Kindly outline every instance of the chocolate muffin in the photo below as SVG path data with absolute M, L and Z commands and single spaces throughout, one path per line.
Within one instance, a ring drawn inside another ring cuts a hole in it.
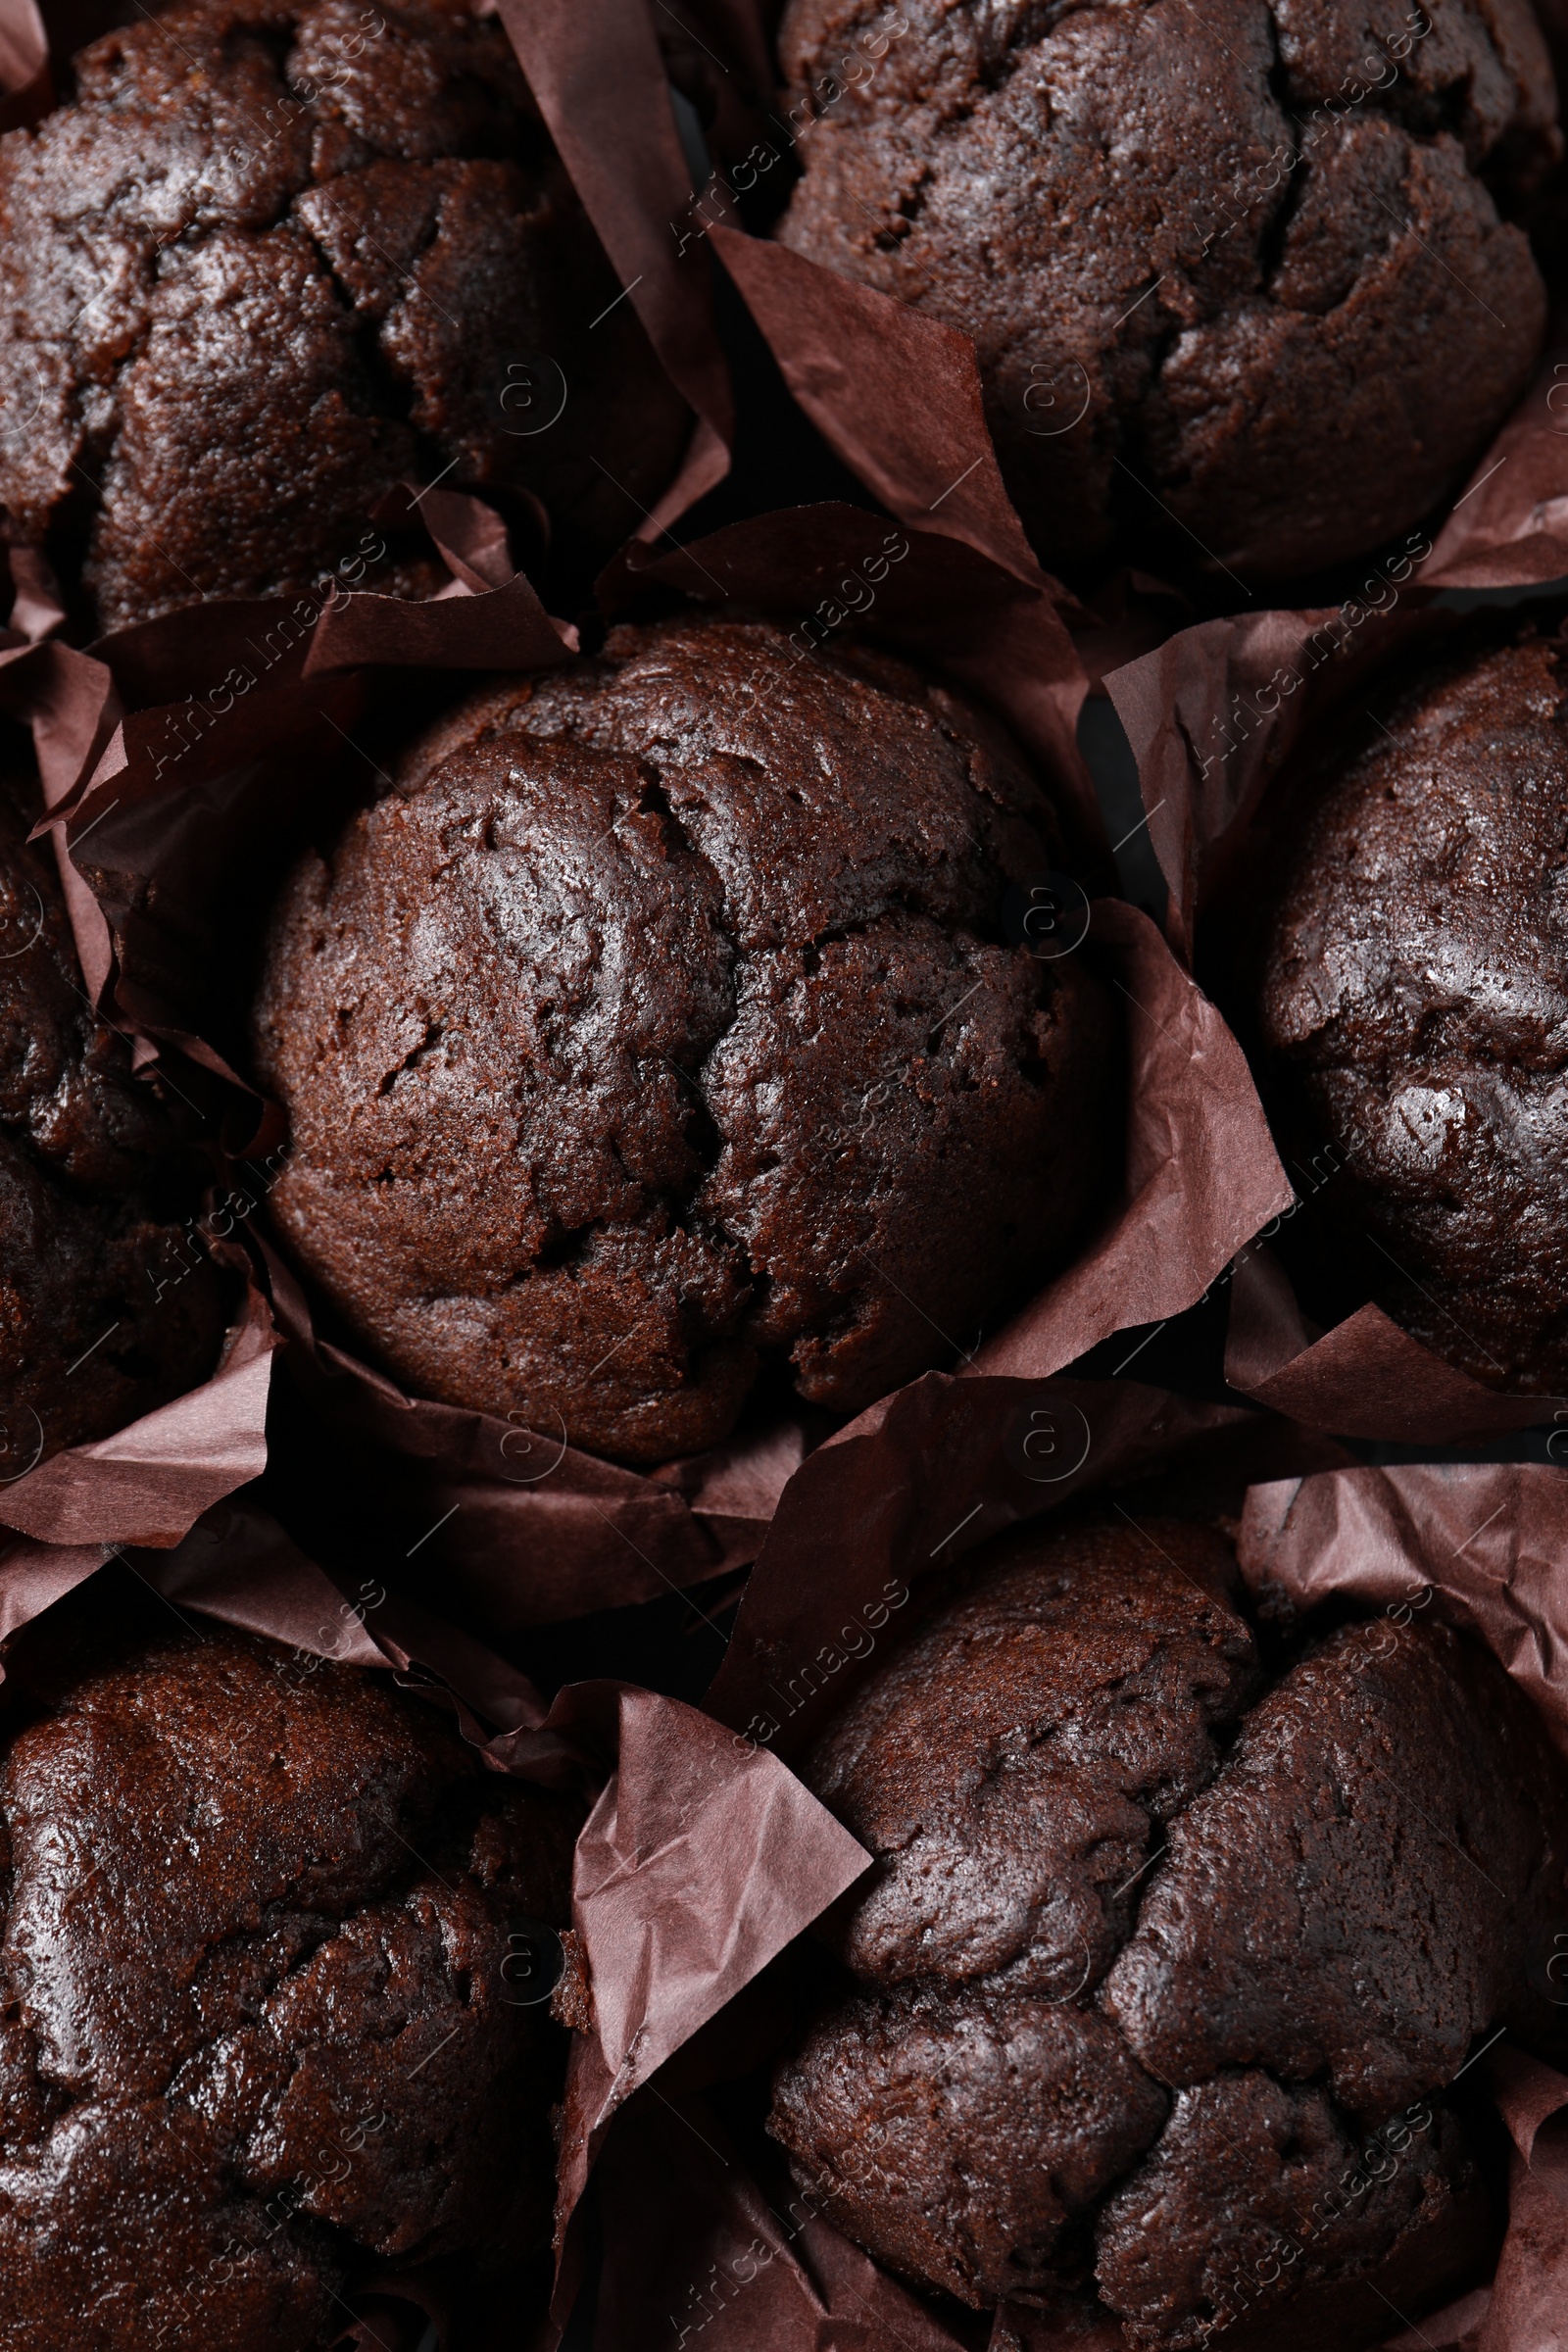
M 1289 1156 L 1333 1233 L 1364 1237 L 1355 1262 L 1377 1298 L 1427 1347 L 1490 1387 L 1552 1391 L 1568 1387 L 1568 739 L 1561 646 L 1535 638 L 1477 654 L 1473 649 L 1424 672 L 1303 791 L 1304 810 L 1285 850 L 1285 875 L 1268 930 L 1255 1007 L 1262 1082 Z
M 22 776 L 0 770 L 0 1482 L 14 1479 L 61 1448 L 105 1436 L 204 1380 L 216 1364 L 223 1323 L 222 1280 L 191 1229 L 200 1199 L 199 1165 L 182 1142 L 177 1103 L 153 1083 L 133 1079 L 128 1046 L 94 1011 L 83 989 L 52 854 L 27 842 L 29 794 Z
M 1006 892 L 1052 866 L 1053 815 L 1012 746 L 981 712 L 891 657 L 844 650 L 806 665 L 772 623 L 725 617 L 616 628 L 600 660 L 479 694 L 416 750 L 391 792 L 297 871 L 274 919 L 254 1026 L 262 1074 L 288 1109 L 294 1148 L 270 1199 L 283 1233 L 363 1344 L 416 1393 L 516 1419 L 628 1462 L 649 1463 L 708 1446 L 730 1429 L 763 1361 L 787 1358 L 802 1396 L 848 1413 L 976 1342 L 981 1325 L 1061 1260 L 1104 1175 L 1119 1076 L 1118 1034 L 1106 995 L 1076 954 L 1046 962 L 1006 943 Z
M 968 1576 L 860 1687 L 807 1758 L 804 1777 L 875 1857 L 832 1917 L 831 1937 L 855 1983 L 776 2072 L 770 2128 L 826 2216 L 906 2278 L 982 2308 L 1007 2302 L 1114 2315 L 1139 2352 L 1184 2352 L 1211 2335 L 1294 2345 L 1287 2304 L 1298 2303 L 1319 2347 L 1382 2341 L 1391 2323 L 1369 2277 L 1433 2304 L 1487 2256 L 1492 2225 L 1457 2117 L 1441 2096 L 1489 2026 L 1550 2040 L 1526 1967 L 1568 1873 L 1568 1782 L 1523 1696 L 1490 1654 L 1439 1625 L 1347 1624 L 1266 1683 L 1222 1539 L 1191 1524 L 1164 1522 L 1018 1536 Z
M 77 566 L 106 630 L 201 598 L 289 595 L 326 578 L 415 594 L 446 581 L 430 561 L 378 562 L 377 506 L 398 481 L 537 495 L 577 559 L 603 554 L 639 520 L 673 469 L 687 423 L 557 157 L 500 24 L 451 0 L 183 0 L 94 42 L 75 59 L 75 95 L 40 124 L 0 140 L 0 509 L 12 539 L 46 547 L 70 575 Z
M 1551 67 L 1528 0 L 1459 0 L 1438 12 L 1382 0 L 1369 10 L 1346 0 L 1218 0 L 1196 11 L 1183 0 L 1098 0 L 1072 7 L 964 0 L 791 0 L 780 42 L 806 167 L 780 232 L 797 251 L 971 334 L 1002 472 L 1046 563 L 1073 571 L 1160 532 L 1183 560 L 1257 575 L 1301 575 L 1370 549 L 1418 520 L 1474 460 L 1527 383 L 1544 336 L 1546 297 L 1524 233 L 1507 219 L 1548 176 L 1560 151 Z
M 574 1811 L 566 1800 L 484 1772 L 430 1708 L 358 1670 L 301 1657 L 258 1637 L 175 1629 L 123 1645 L 112 1662 L 71 1652 L 0 1753 L 0 2345 L 8 2352 L 142 2352 L 152 2344 L 209 2344 L 228 2352 L 299 2352 L 336 2342 L 350 2316 L 342 2298 L 386 2263 L 464 2251 L 472 2264 L 547 2242 L 553 2168 L 546 2111 L 559 2090 L 563 2034 L 540 2006 L 516 2006 L 515 1922 L 565 1921 Z

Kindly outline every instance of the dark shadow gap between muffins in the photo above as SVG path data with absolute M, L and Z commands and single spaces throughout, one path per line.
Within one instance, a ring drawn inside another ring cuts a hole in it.
M 52 850 L 27 838 L 37 812 L 38 783 L 9 727 L 0 748 L 0 1474 L 9 1484 L 54 1452 L 109 1435 L 205 1380 L 218 1361 L 229 1286 L 195 1234 L 206 1169 L 196 1146 L 198 1122 L 164 1078 L 134 1076 L 129 1043 L 95 1012 L 85 993 Z

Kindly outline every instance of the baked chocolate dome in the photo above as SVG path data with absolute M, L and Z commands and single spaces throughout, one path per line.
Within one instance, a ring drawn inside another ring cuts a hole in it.
M 1368 550 L 1418 520 L 1474 460 L 1525 386 L 1544 338 L 1546 293 L 1510 208 L 1544 179 L 1560 151 L 1551 66 L 1527 0 L 1456 0 L 1442 10 L 1292 0 L 1090 1 L 906 0 L 897 13 L 863 0 L 791 0 L 780 40 L 806 169 L 780 232 L 800 253 L 958 326 L 973 336 L 998 458 L 1031 538 L 1048 564 L 1072 570 L 1161 530 L 1188 560 L 1264 575 L 1303 574 Z
M 1568 751 L 1561 648 L 1530 639 L 1428 669 L 1336 760 L 1287 844 L 1284 882 L 1270 926 L 1256 1009 L 1263 1087 L 1297 1168 L 1312 1171 L 1312 1214 L 1364 1241 L 1357 1262 L 1382 1304 L 1432 1350 L 1491 1387 L 1552 1391 L 1568 1387 Z
M 189 1227 L 200 1201 L 200 1164 L 187 1152 L 170 1100 L 132 1076 L 128 1046 L 94 1011 L 83 990 L 52 853 L 27 841 L 26 787 L 0 772 L 0 1479 L 12 1479 L 63 1447 L 104 1437 L 204 1380 L 215 1367 L 223 1322 L 221 1278 Z
M 7 2352 L 142 2352 L 154 2342 L 222 2346 L 222 2352 L 302 2352 L 336 2341 L 349 2316 L 342 2298 L 393 2259 L 520 2253 L 547 2240 L 553 2170 L 546 2109 L 559 2090 L 563 2034 L 502 1976 L 516 1919 L 565 1921 L 573 1814 L 564 1800 L 482 1771 L 433 1710 L 379 1680 L 242 1635 L 173 1632 L 123 1645 L 113 1662 L 69 1664 L 0 1749 L 0 2346 Z
M 1326 2346 L 1381 2340 L 1391 2323 L 1369 2288 L 1358 2329 L 1348 2292 L 1358 2278 L 1411 2271 L 1430 2307 L 1486 2248 L 1490 2224 L 1457 2120 L 1438 2095 L 1462 2070 L 1476 2035 L 1505 2019 L 1531 2036 L 1544 2009 L 1526 1980 L 1544 1923 L 1561 1912 L 1568 1860 L 1568 1782 L 1524 1698 L 1491 1654 L 1438 1625 L 1345 1625 L 1265 1688 L 1226 1544 L 1202 1528 L 1164 1522 L 1014 1538 L 871 1672 L 808 1755 L 804 1777 L 876 1858 L 831 1918 L 857 1990 L 821 2016 L 777 2074 L 770 2128 L 828 2217 L 898 2272 L 980 2308 L 1010 2301 L 1108 2308 L 1140 2352 L 1178 2352 L 1240 2321 L 1289 2324 L 1283 2308 L 1306 2289 L 1337 2316 L 1313 2339 Z
M 183 0 L 158 17 L 103 36 L 75 59 L 75 95 L 39 124 L 0 140 L 0 509 L 12 539 L 47 547 L 69 570 L 77 561 L 105 629 L 202 598 L 281 596 L 322 578 L 415 593 L 445 580 L 430 564 L 374 564 L 377 504 L 398 480 L 536 493 L 578 559 L 605 553 L 637 522 L 673 471 L 688 419 L 625 301 L 594 326 L 620 290 L 538 115 L 501 24 L 452 0 Z
M 1008 887 L 1050 869 L 1053 818 L 1014 749 L 989 719 L 898 661 L 858 652 L 800 664 L 781 629 L 760 621 L 679 620 L 612 631 L 603 659 L 479 696 L 435 732 L 386 797 L 297 871 L 275 918 L 255 1022 L 261 1071 L 289 1111 L 293 1150 L 270 1199 L 283 1233 L 362 1342 L 417 1394 L 513 1417 L 631 1462 L 696 1451 L 731 1428 L 763 1357 L 788 1355 L 801 1395 L 850 1412 L 974 1342 L 983 1319 L 1027 1295 L 1070 1244 L 1104 1169 L 1119 1077 L 1115 1023 L 1102 990 L 1077 955 L 1048 963 L 1006 944 L 1001 921 Z

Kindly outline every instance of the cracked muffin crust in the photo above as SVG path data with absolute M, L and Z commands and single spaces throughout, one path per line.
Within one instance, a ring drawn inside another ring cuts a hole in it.
M 0 1479 L 16 1478 L 51 1453 L 109 1434 L 202 1381 L 214 1369 L 223 1325 L 222 1279 L 180 1218 L 199 1203 L 198 1176 L 166 1099 L 132 1076 L 128 1046 L 93 1010 L 85 996 L 52 853 L 27 841 L 29 793 L 20 775 L 0 772 Z
M 178 0 L 178 5 L 91 44 L 75 61 L 75 95 L 38 125 L 0 139 L 0 509 L 12 539 L 41 546 L 84 581 L 106 630 L 198 599 L 296 593 L 363 557 L 378 504 L 399 480 L 536 493 L 578 557 L 603 557 L 656 498 L 675 465 L 688 418 L 626 302 L 588 334 L 619 287 L 549 139 L 499 21 L 474 18 L 459 0 Z M 407 594 L 445 584 L 439 565 L 413 559 L 383 569 L 369 584 Z
M 1439 2096 L 1491 2024 L 1550 2041 L 1525 1965 L 1568 1875 L 1568 1783 L 1526 1700 L 1491 1654 L 1440 1626 L 1352 1623 L 1332 1634 L 1266 1687 L 1224 1541 L 1189 1523 L 1022 1533 L 975 1568 L 861 1685 L 810 1750 L 802 1775 L 875 1858 L 825 1930 L 856 1983 L 777 2069 L 769 2128 L 826 2216 L 894 2270 L 981 2309 L 1009 2301 L 1112 2312 L 1139 2352 L 1187 2352 L 1217 2331 L 1279 2320 L 1309 2289 L 1326 2346 L 1382 2340 L 1388 2310 L 1371 2296 L 1358 2321 L 1345 2299 L 1357 2279 L 1416 2269 L 1435 2301 L 1486 2248 L 1490 2223 L 1457 2121 Z
M 1167 528 L 1187 559 L 1273 576 L 1300 575 L 1368 550 L 1417 521 L 1480 452 L 1527 382 L 1545 329 L 1545 290 L 1510 208 L 1544 180 L 1560 151 L 1551 67 L 1527 0 L 1221 0 L 1197 12 L 1181 0 L 904 0 L 902 35 L 868 0 L 791 0 L 780 38 L 785 77 L 818 114 L 800 149 L 806 169 L 779 233 L 802 254 L 959 327 L 975 340 L 989 422 L 1005 481 L 1042 558 L 1071 570 Z
M 1366 1268 L 1374 1296 L 1427 1347 L 1489 1387 L 1550 1390 L 1568 1387 L 1568 756 L 1561 646 L 1538 639 L 1451 660 L 1409 683 L 1391 711 L 1324 778 L 1297 830 L 1267 939 L 1256 1004 L 1263 1088 L 1299 1162 L 1331 1173 L 1314 1200 L 1344 1232 L 1371 1237 Z
M 979 1323 L 1035 1287 L 1075 1236 L 1104 1165 L 1118 1089 L 1119 1034 L 1102 988 L 1077 957 L 1045 963 L 1004 943 L 1000 920 L 1008 886 L 1050 868 L 1053 816 L 1013 747 L 983 714 L 899 662 L 861 650 L 798 666 L 778 627 L 731 618 L 616 628 L 601 660 L 483 693 L 437 728 L 385 798 L 352 824 L 327 860 L 305 859 L 275 915 L 254 1027 L 261 1072 L 288 1109 L 294 1149 L 271 1197 L 282 1232 L 361 1339 L 416 1393 L 512 1417 L 634 1463 L 693 1452 L 726 1434 L 764 1357 L 788 1356 L 801 1395 L 851 1412 L 976 1339 Z
M 546 2111 L 558 2090 L 560 2034 L 536 2009 L 513 2006 L 501 1971 L 512 1918 L 565 1920 L 573 1816 L 566 1800 L 484 1772 L 430 1709 L 354 1669 L 299 1657 L 262 1638 L 208 1631 L 62 1647 L 0 1761 L 0 2348 L 141 2352 L 150 2344 L 210 2344 L 230 2352 L 301 2352 L 335 2341 L 347 2318 L 341 2295 L 385 2260 L 545 2241 L 553 2177 Z

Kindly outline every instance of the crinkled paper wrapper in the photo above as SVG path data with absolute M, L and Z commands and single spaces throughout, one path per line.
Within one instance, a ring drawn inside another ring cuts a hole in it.
M 282 1340 L 248 1256 L 220 1238 L 221 1228 L 207 1213 L 196 1221 L 191 1250 L 206 1247 L 240 1291 L 215 1368 L 203 1383 L 108 1436 L 44 1456 L 47 1433 L 31 1413 L 0 1430 L 0 1574 L 19 1544 L 170 1546 L 177 1544 L 206 1511 L 263 1473 L 267 1461 L 266 1422 L 273 1356 Z M 66 899 L 79 948 L 85 932 L 90 946 L 103 918 L 79 877 L 71 876 Z M 13 701 L 24 674 L 0 637 L 0 709 Z M 59 649 L 41 649 L 50 660 Z
M 168 996 L 193 976 L 176 968 L 214 920 L 210 875 L 215 857 L 304 807 L 318 762 L 360 698 L 352 669 L 372 642 L 382 660 L 437 660 L 454 666 L 562 657 L 564 642 L 522 578 L 486 591 L 478 564 L 495 572 L 504 543 L 488 511 L 438 492 L 425 502 L 453 575 L 451 595 L 415 608 L 372 596 L 326 606 L 311 627 L 286 605 L 213 605 L 123 632 L 90 654 L 58 643 L 52 585 L 26 558 L 14 553 L 12 627 L 0 631 L 0 708 L 32 728 L 44 816 L 37 830 L 51 835 L 87 995 L 131 1039 L 137 1066 L 172 1047 L 220 1079 L 233 1076 L 199 1036 L 199 985 L 172 1016 Z M 30 1426 L 3 1432 L 0 1526 L 39 1542 L 173 1545 L 210 1506 L 263 1473 L 271 1359 L 282 1342 L 256 1261 L 234 1239 L 265 1200 L 266 1180 L 254 1166 L 233 1169 L 234 1184 L 198 1225 L 213 1253 L 240 1277 L 244 1290 L 213 1375 L 203 1384 L 109 1437 L 37 1460 Z M 92 854 L 106 859 L 83 872 L 68 848 L 69 819 L 87 789 L 102 822 Z M 254 708 L 228 682 L 209 699 L 206 731 L 191 743 L 191 681 L 228 681 L 259 671 Z M 483 608 L 474 622 L 455 612 L 457 599 Z M 160 927 L 170 916 L 190 928 L 169 939 Z
M 1124 1191 L 1097 1244 L 970 1364 L 910 1384 L 804 1459 L 793 1433 L 647 1477 L 565 1452 L 539 1434 L 419 1403 L 313 1336 L 306 1298 L 281 1268 L 271 1297 L 317 1399 L 336 1382 L 344 1414 L 467 1495 L 476 1576 L 514 1587 L 511 1622 L 538 1621 L 710 1576 L 764 1544 L 709 1714 L 616 1685 L 577 1686 L 546 1709 L 521 1676 L 408 1602 L 347 1594 L 260 1516 L 221 1500 L 262 1459 L 233 1449 L 230 1425 L 146 1442 L 157 1415 L 100 1447 L 135 1511 L 94 1518 L 67 1473 L 0 1503 L 22 1532 L 0 1562 L 0 1627 L 12 1632 L 127 1544 L 144 1545 L 130 1564 L 177 1606 L 438 1686 L 496 1768 L 603 1785 L 578 1847 L 572 1911 L 592 1989 L 593 2027 L 574 2043 L 563 2155 L 561 2326 L 586 2260 L 576 2210 L 594 2159 L 612 2254 L 599 2302 L 599 2346 L 664 2341 L 668 2313 L 760 2238 L 749 2287 L 714 2317 L 710 2341 L 773 2352 L 903 2342 L 932 2352 L 960 2340 L 821 2222 L 791 2238 L 753 2187 L 650 2079 L 864 1867 L 864 1855 L 786 1769 L 836 1687 L 791 1699 L 802 1672 L 884 1588 L 1106 1480 L 1161 1465 L 1179 1446 L 1281 1468 L 1344 1459 L 1333 1446 L 1232 1406 L 1048 1377 L 1105 1335 L 1186 1307 L 1290 1197 L 1234 1041 L 1142 917 L 1098 897 L 1087 948 L 1127 996 L 1133 1052 Z M 604 10 L 502 0 L 502 14 L 607 248 L 699 424 L 685 469 L 606 586 L 612 605 L 654 576 L 800 612 L 858 604 L 876 518 L 844 508 L 734 527 L 686 555 L 654 556 L 662 528 L 723 475 L 734 409 L 713 327 L 710 253 L 720 258 L 808 416 L 909 539 L 878 623 L 996 703 L 1058 781 L 1069 838 L 1092 893 L 1105 877 L 1104 847 L 1074 731 L 1087 682 L 1073 636 L 1087 618 L 1039 572 L 1000 485 L 967 339 L 715 220 L 695 235 L 690 185 L 644 0 L 608 0 Z M 447 594 L 421 607 L 354 594 L 278 635 L 281 608 L 209 607 L 82 654 L 55 644 L 48 584 L 16 567 L 7 695 L 28 712 L 91 993 L 150 1049 L 178 1047 L 213 1068 L 187 986 L 146 894 L 199 867 L 203 846 L 272 799 L 324 727 L 354 725 L 357 667 L 387 662 L 474 669 L 545 666 L 570 650 L 472 501 L 427 492 L 420 507 L 452 573 Z M 1249 1517 L 1275 1580 L 1309 1590 L 1297 1527 L 1342 1495 L 1387 1530 L 1380 1574 L 1433 1584 L 1508 1632 L 1507 1660 L 1556 1660 L 1544 1573 L 1508 1601 L 1509 1502 L 1548 1472 L 1331 1472 L 1256 1492 Z M 1550 2166 L 1568 2086 L 1540 2069 L 1501 2099 L 1516 2141 L 1514 2223 L 1495 2286 L 1425 2341 L 1514 2352 L 1561 2332 L 1550 2281 L 1568 2178 Z M 1425 1557 L 1398 1482 L 1429 1479 L 1472 1494 L 1488 1531 L 1464 1548 L 1465 1585 Z M 1 125 L 47 104 L 45 42 L 28 0 L 0 3 Z M 750 10 L 718 0 L 690 13 L 759 87 L 767 74 Z M 256 1303 L 219 1379 L 266 1361 L 273 1334 Z M 171 766 L 172 709 L 205 697 L 198 742 Z M 1310 1573 L 1353 1584 L 1362 1560 L 1315 1545 Z M 1513 519 L 1546 577 L 1563 569 L 1548 530 Z M 226 1449 L 240 1476 L 204 1489 L 199 1472 Z M 91 823 L 90 889 L 70 857 Z
M 744 1598 L 731 1652 L 707 1704 L 736 1729 L 794 1753 L 850 1686 L 859 1628 L 885 1624 L 917 1580 L 967 1546 L 943 1536 L 981 1493 L 983 1537 L 1015 1518 L 1023 1471 L 1071 1457 L 1058 1496 L 1088 1498 L 1107 1477 L 1122 1485 L 1185 1453 L 1251 1470 L 1238 1545 L 1245 1580 L 1307 1610 L 1334 1594 L 1376 1611 L 1430 1612 L 1487 1642 L 1540 1709 L 1554 1741 L 1568 1757 L 1568 1588 L 1559 1569 L 1566 1477 L 1549 1466 L 1323 1467 L 1279 1477 L 1287 1433 L 1227 1405 L 1199 1405 L 1128 1383 L 1061 1383 L 1037 1392 L 1031 1420 L 992 1448 L 973 1431 L 966 1467 L 931 1460 L 906 1392 L 889 1410 L 881 1436 L 823 1447 L 802 1475 L 829 1481 L 816 1512 L 790 1526 L 787 1501 Z M 935 2307 L 899 2282 L 800 2199 L 766 2193 L 702 2095 L 702 2085 L 763 2063 L 775 2048 L 753 2023 L 737 2024 L 730 2060 L 666 2078 L 667 2095 L 634 2101 L 606 2139 L 597 2181 L 606 2253 L 590 2352 L 639 2352 L 657 2343 L 741 2352 L 1128 2352 L 1114 2321 L 1072 2332 L 1018 2305 L 990 2316 Z M 1552 2352 L 1568 2340 L 1568 2078 L 1501 2042 L 1481 2061 L 1510 2141 L 1507 2234 L 1493 2282 L 1392 2336 L 1385 2352 Z M 1015 1432 L 1044 1429 L 1053 1453 L 1019 1456 Z M 1296 1432 L 1298 1471 L 1311 1443 Z

